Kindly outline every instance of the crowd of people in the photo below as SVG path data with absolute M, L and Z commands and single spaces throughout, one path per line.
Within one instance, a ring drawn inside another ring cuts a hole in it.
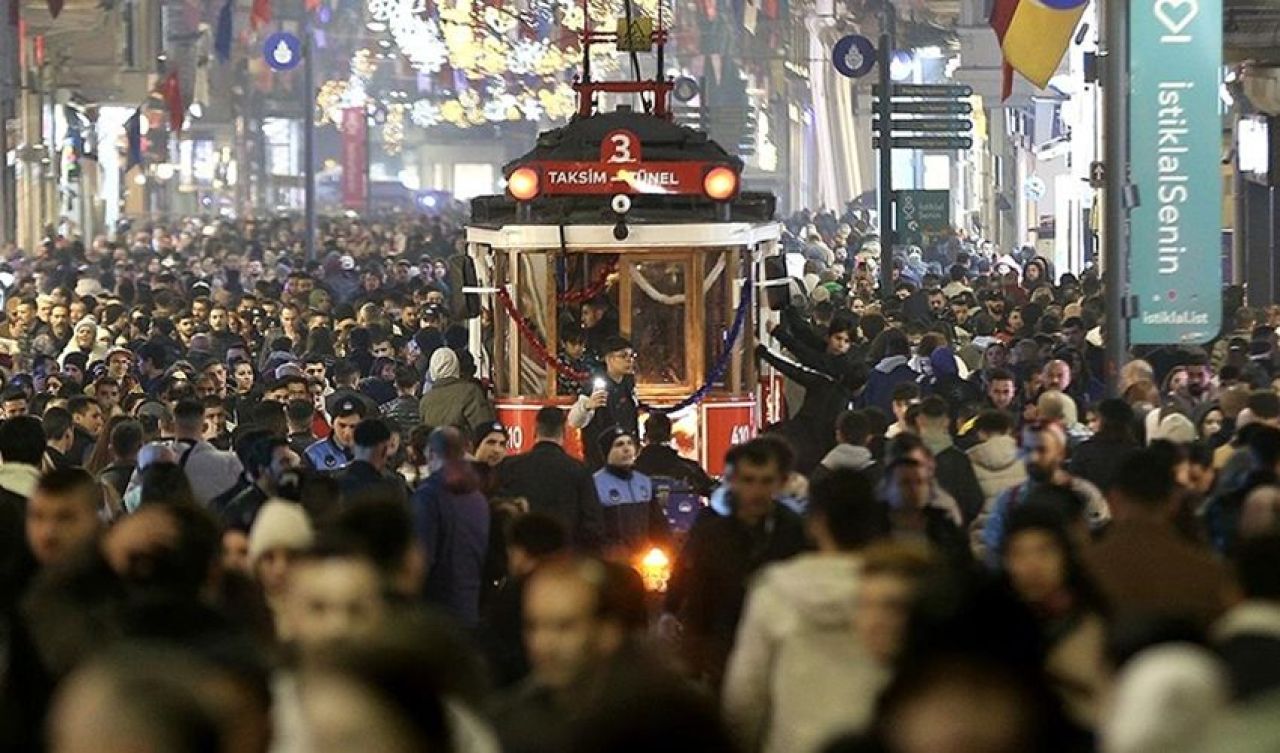
M 458 316 L 457 221 L 411 217 L 325 221 L 319 261 L 305 263 L 295 220 L 195 222 L 131 230 L 118 242 L 53 238 L 27 255 L 5 249 L 11 277 L 0 332 L 0 749 L 97 753 L 707 751 L 938 753 L 1264 751 L 1280 739 L 1280 482 L 1280 311 L 1231 303 L 1232 327 L 1207 348 L 1167 346 L 1132 353 L 1108 398 L 1103 371 L 1101 286 L 1094 272 L 1059 275 L 1030 248 L 1004 255 L 962 234 L 894 255 L 891 290 L 877 290 L 878 239 L 856 209 L 789 217 L 787 246 L 804 264 L 754 355 L 784 379 L 788 418 L 729 450 L 719 479 L 675 450 L 671 418 L 639 409 L 634 346 L 607 323 L 609 296 L 585 300 L 557 355 L 592 372 L 568 402 L 539 408 L 527 451 L 513 455 L 473 340 Z M 570 432 L 580 433 L 584 459 L 567 450 Z

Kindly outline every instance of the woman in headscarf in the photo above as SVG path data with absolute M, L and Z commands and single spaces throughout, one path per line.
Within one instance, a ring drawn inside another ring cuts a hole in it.
M 59 361 L 64 363 L 67 356 L 73 353 L 83 353 L 88 363 L 105 360 L 110 344 L 110 335 L 105 330 L 101 333 L 96 320 L 91 316 L 86 316 L 77 323 L 73 331 L 73 336 L 60 356 Z

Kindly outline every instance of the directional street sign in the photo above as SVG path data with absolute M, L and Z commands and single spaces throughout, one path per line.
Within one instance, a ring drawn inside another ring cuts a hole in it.
M 968 149 L 972 147 L 973 141 L 971 137 L 965 136 L 892 136 L 891 141 L 891 147 L 905 149 L 940 150 Z M 873 140 L 873 148 L 880 148 L 881 142 L 880 136 L 876 136 Z
M 959 101 L 933 100 L 926 100 L 922 101 L 912 101 L 892 102 L 893 113 L 910 114 L 923 114 L 940 115 L 951 114 L 966 115 L 973 112 L 973 107 L 969 102 Z
M 890 121 L 891 128 L 894 133 L 913 132 L 936 133 L 960 133 L 972 130 L 973 125 L 971 120 L 965 119 L 942 119 L 934 118 L 900 119 L 895 118 Z M 879 128 L 879 120 L 874 120 L 875 126 Z
M 932 85 L 910 84 L 893 84 L 891 97 L 909 97 L 962 98 L 971 96 L 973 92 L 972 87 L 967 85 Z M 873 96 L 879 97 L 882 89 L 877 85 L 872 88 Z

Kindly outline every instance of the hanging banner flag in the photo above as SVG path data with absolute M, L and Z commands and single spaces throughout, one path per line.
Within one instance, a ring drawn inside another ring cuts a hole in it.
M 55 19 L 59 16 L 63 9 L 65 0 L 47 0 L 47 6 L 50 13 L 51 17 Z
M 368 165 L 367 140 L 367 122 L 364 107 L 351 107 L 343 110 L 342 121 L 342 188 L 343 204 L 348 208 L 366 209 L 368 187 L 366 181 Z
M 125 126 L 127 142 L 126 172 L 136 166 L 143 164 L 141 124 L 142 120 L 142 111 L 139 107 L 126 122 Z
M 1130 327 L 1133 344 L 1202 344 L 1217 336 L 1221 327 L 1222 304 L 1221 243 L 1222 189 L 1220 167 L 1222 122 L 1218 104 L 1223 43 L 1223 0 L 1141 0 L 1130 4 L 1130 38 L 1129 117 L 1131 175 L 1141 201 L 1130 213 L 1130 281 L 1137 308 Z
M 250 19 L 252 29 L 256 31 L 261 26 L 270 22 L 272 17 L 272 12 L 270 0 L 253 0 Z
M 225 63 L 230 59 L 233 43 L 233 0 L 226 0 L 220 11 L 214 39 L 214 49 L 220 62 Z
M 995 0 L 989 21 L 1000 43 L 1004 61 L 1004 73 L 1002 99 L 1007 99 L 1012 90 L 1012 73 L 1016 71 L 1042 90 L 1056 71 L 1070 43 L 1075 30 L 1088 4 L 1088 0 Z M 1195 0 L 1173 0 L 1183 2 L 1191 2 Z
M 185 107 L 181 92 L 179 77 L 177 71 L 172 71 L 166 76 L 161 85 L 161 93 L 165 101 L 169 116 L 170 129 L 175 133 L 181 132 L 185 117 Z

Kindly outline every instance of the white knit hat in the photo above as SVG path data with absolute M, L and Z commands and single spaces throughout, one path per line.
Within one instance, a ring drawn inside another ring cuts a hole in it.
M 270 499 L 261 507 L 250 530 L 248 545 L 250 562 L 254 562 L 268 551 L 281 548 L 296 550 L 306 549 L 313 543 L 314 537 L 312 526 L 307 514 L 299 504 L 281 499 Z

